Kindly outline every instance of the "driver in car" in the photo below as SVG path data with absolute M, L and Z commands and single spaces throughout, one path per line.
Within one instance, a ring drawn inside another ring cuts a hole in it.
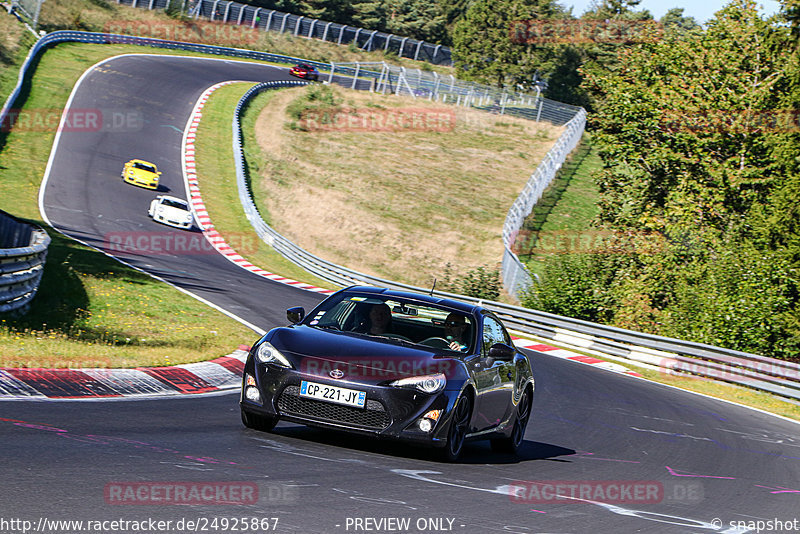
M 466 317 L 452 311 L 447 317 L 444 324 L 445 338 L 449 343 L 449 349 L 457 351 L 465 351 L 468 347 L 466 336 L 468 330 L 467 327 Z

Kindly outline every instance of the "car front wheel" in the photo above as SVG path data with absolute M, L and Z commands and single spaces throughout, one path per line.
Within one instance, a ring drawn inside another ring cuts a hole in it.
M 262 431 L 269 431 L 273 429 L 278 422 L 277 418 L 273 417 L 265 416 L 248 412 L 242 408 L 241 411 L 241 419 L 245 427 Z
M 453 462 L 457 460 L 461 453 L 469 427 L 471 415 L 471 398 L 467 395 L 462 395 L 457 401 L 453 411 L 453 416 L 448 433 L 446 445 L 443 450 L 443 456 L 446 461 Z

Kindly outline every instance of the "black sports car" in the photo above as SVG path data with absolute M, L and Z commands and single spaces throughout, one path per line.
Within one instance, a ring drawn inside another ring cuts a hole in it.
M 492 312 L 475 305 L 426 295 L 371 287 L 350 287 L 331 295 L 306 315 L 300 306 L 286 311 L 291 326 L 272 329 L 253 346 L 245 363 L 240 404 L 244 426 L 270 431 L 280 419 L 378 437 L 393 438 L 441 448 L 444 458 L 453 462 L 459 455 L 466 439 L 490 439 L 494 450 L 516 452 L 523 438 L 531 412 L 534 384 L 529 357 L 516 350 L 503 324 Z

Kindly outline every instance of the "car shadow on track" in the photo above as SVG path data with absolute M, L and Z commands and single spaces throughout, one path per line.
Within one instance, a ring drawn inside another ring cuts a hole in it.
M 289 438 L 286 444 L 297 445 L 296 441 L 301 441 L 310 446 L 330 447 L 416 460 L 440 462 L 441 460 L 436 449 L 421 446 L 411 446 L 407 443 L 389 440 L 365 438 L 331 430 L 325 430 L 291 424 L 281 424 L 270 432 L 247 431 L 265 438 L 269 437 L 279 440 Z M 462 464 L 513 464 L 530 461 L 540 460 L 569 461 L 558 457 L 574 455 L 575 450 L 551 444 L 524 440 L 516 454 L 494 452 L 487 441 L 467 442 L 457 463 Z M 330 455 L 339 455 L 342 451 L 327 450 L 323 453 Z

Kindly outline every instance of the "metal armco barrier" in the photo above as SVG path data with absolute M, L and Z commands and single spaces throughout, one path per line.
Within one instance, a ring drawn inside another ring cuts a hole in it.
M 614 359 L 621 358 L 672 374 L 699 376 L 768 392 L 788 398 L 800 400 L 800 364 L 727 349 L 611 327 L 497 302 L 487 301 L 435 290 L 434 295 L 480 304 L 497 313 L 507 325 L 516 330 L 563 345 Z M 354 284 L 366 284 L 403 290 L 429 293 L 426 289 L 377 278 L 345 268 L 317 257 L 294 244 L 266 224 L 260 216 L 248 188 L 241 139 L 240 114 L 254 96 L 263 91 L 289 86 L 303 85 L 308 82 L 267 82 L 255 86 L 242 96 L 237 106 L 232 125 L 234 157 L 240 200 L 247 216 L 257 233 L 264 241 L 290 260 L 323 279 L 342 287 Z M 583 124 L 574 127 L 582 132 Z
M 20 221 L 5 212 L 0 211 L 0 312 L 21 311 L 26 307 L 36 294 L 42 275 L 50 238 L 48 234 L 40 228 Z
M 406 58 L 423 61 L 439 65 L 452 65 L 451 50 L 444 46 L 373 30 L 369 30 L 254 6 L 226 0 L 180 0 L 176 5 L 184 13 L 193 18 L 198 18 L 267 31 L 271 31 L 308 38 L 312 38 L 343 45 L 353 45 L 367 51 L 379 50 Z M 116 0 L 117 3 L 150 10 L 167 8 L 170 0 Z

